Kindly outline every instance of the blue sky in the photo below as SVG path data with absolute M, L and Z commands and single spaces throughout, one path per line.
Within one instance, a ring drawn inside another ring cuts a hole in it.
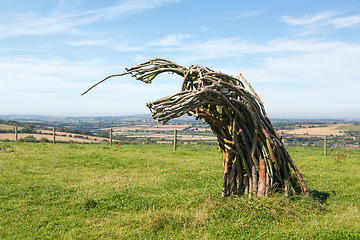
M 187 67 L 193 63 L 236 76 L 241 72 L 253 86 L 264 103 L 270 118 L 360 118 L 360 2 L 356 0 L 275 0 L 247 1 L 171 0 L 110 0 L 104 1 L 66 0 L 52 1 L 34 0 L 1 0 L 0 19 L 0 114 L 33 114 L 66 116 L 121 115 L 147 113 L 146 103 L 179 91 L 182 78 L 165 74 L 151 84 L 145 84 L 129 77 L 111 79 L 81 97 L 81 93 L 93 84 L 110 74 L 121 73 L 125 67 L 130 67 L 148 59 L 160 57 L 169 59 Z

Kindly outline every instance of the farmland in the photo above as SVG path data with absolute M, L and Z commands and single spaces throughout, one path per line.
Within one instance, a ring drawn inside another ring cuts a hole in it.
M 281 130 L 279 131 L 283 134 L 289 134 L 300 135 L 311 136 L 322 137 L 326 135 L 330 136 L 328 135 L 340 136 L 344 135 L 344 131 L 342 129 L 347 124 L 332 124 L 328 125 L 302 125 L 302 126 L 295 129 L 289 130 Z M 294 125 L 297 126 L 299 125 Z
M 175 153 L 169 145 L 139 144 L 112 146 L 107 145 L 31 143 L 0 143 L 0 239 L 195 239 L 360 239 L 360 175 L 360 151 L 348 149 L 343 155 L 341 149 L 334 148 L 329 150 L 328 158 L 323 157 L 322 148 L 305 148 L 299 147 L 287 148 L 305 178 L 311 194 L 310 198 L 299 196 L 286 198 L 280 194 L 260 198 L 244 196 L 233 196 L 221 199 L 222 160 L 216 146 L 202 145 L 181 145 Z
M 65 118 L 35 117 L 28 119 L 21 119 L 17 121 L 23 125 L 33 125 L 37 127 L 26 133 L 21 133 L 22 127 L 19 127 L 20 133 L 19 138 L 23 139 L 30 134 L 38 141 L 46 139 L 52 142 L 52 127 L 56 127 L 56 141 L 63 142 L 102 143 L 108 141 L 110 128 L 112 129 L 113 139 L 116 143 L 154 143 L 169 144 L 173 142 L 174 130 L 177 130 L 178 140 L 180 144 L 217 144 L 215 135 L 210 130 L 209 126 L 201 121 L 185 117 L 179 119 L 175 119 L 164 125 L 156 122 L 148 115 L 137 115 L 133 116 L 113 117 L 80 117 L 76 118 L 72 117 Z M 329 140 L 329 147 L 355 148 L 359 148 L 360 126 L 358 121 L 311 120 L 273 120 L 274 126 L 277 131 L 282 137 L 286 145 L 291 146 L 298 146 L 319 147 L 323 145 L 324 136 L 327 135 Z M 0 125 L 0 141 L 12 141 L 15 139 L 14 130 L 14 126 L 3 124 Z
M 138 116 L 134 117 L 130 117 L 114 119 L 84 119 L 69 120 L 45 121 L 35 120 L 23 121 L 24 124 L 29 124 L 37 126 L 26 134 L 20 133 L 20 139 L 30 134 L 38 140 L 44 137 L 52 142 L 52 131 L 50 126 L 56 127 L 56 137 L 57 141 L 68 142 L 99 143 L 108 141 L 110 128 L 112 129 L 113 137 L 115 141 L 137 142 L 166 143 L 171 143 L 173 138 L 174 130 L 178 130 L 178 139 L 184 143 L 196 144 L 200 142 L 206 142 L 209 144 L 216 144 L 216 138 L 212 133 L 209 127 L 205 124 L 201 122 L 187 119 L 174 122 L 170 124 L 164 125 L 157 123 L 147 116 Z M 14 141 L 15 137 L 14 133 L 14 127 L 3 124 L 1 128 L 4 132 L 0 134 L 0 140 L 6 140 Z M 71 130 L 76 131 L 75 135 Z M 67 132 L 63 132 L 66 128 Z
M 107 142 L 109 139 L 94 136 L 90 136 L 82 134 L 73 134 L 71 133 L 58 131 L 55 136 L 57 142 L 69 142 L 90 143 L 94 143 Z M 36 128 L 31 131 L 32 132 L 24 133 L 21 132 L 17 134 L 20 141 L 25 141 L 28 139 L 33 139 L 33 141 L 42 141 L 49 142 L 53 140 L 53 131 L 39 128 Z M 0 133 L 0 141 L 15 141 L 14 127 L 7 125 L 0 126 L 0 130 L 5 131 L 5 132 Z M 19 131 L 23 130 L 20 126 Z

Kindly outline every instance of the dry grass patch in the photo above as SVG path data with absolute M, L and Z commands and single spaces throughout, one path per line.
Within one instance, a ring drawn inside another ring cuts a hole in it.
M 278 132 L 282 133 L 287 134 L 301 135 L 322 137 L 326 135 L 342 136 L 344 133 L 341 129 L 342 126 L 347 124 L 331 124 L 333 125 L 329 125 L 321 127 L 308 127 L 290 130 L 281 130 L 281 128 Z

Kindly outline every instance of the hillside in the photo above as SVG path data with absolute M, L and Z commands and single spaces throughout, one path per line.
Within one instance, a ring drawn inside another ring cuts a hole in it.
M 111 147 L 107 145 L 61 144 L 0 143 L 0 239 L 213 239 L 360 239 L 360 233 L 360 160 L 360 150 L 350 150 L 330 149 L 328 158 L 323 157 L 322 148 L 288 148 L 289 152 L 304 176 L 309 188 L 311 197 L 296 196 L 288 199 L 279 194 L 260 198 L 244 196 L 234 196 L 222 199 L 221 195 L 223 170 L 221 158 L 215 146 L 182 146 L 175 152 L 168 145 L 122 145 L 118 147 Z
M 18 141 L 37 141 L 48 142 L 53 141 L 54 137 L 52 129 L 46 127 L 42 127 L 34 124 L 20 124 L 16 122 L 12 122 L 13 125 L 9 125 L 10 123 L 2 121 L 4 122 L 0 126 L 0 141 L 4 141 L 7 142 L 11 141 L 15 141 L 16 137 L 15 131 L 15 127 L 17 127 L 17 135 Z M 67 132 L 59 131 L 55 131 L 55 138 L 57 142 L 68 142 L 91 143 L 97 143 L 106 142 L 109 140 L 106 138 L 100 137 L 82 134 Z

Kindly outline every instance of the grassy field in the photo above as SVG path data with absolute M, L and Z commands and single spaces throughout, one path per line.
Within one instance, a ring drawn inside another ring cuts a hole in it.
M 343 124 L 345 125 L 340 125 L 338 128 L 338 129 L 348 131 L 360 131 L 360 125 L 358 124 Z
M 59 144 L 55 145 L 42 143 L 0 143 L 0 239 L 195 239 L 360 239 L 360 151 L 333 149 L 329 150 L 327 158 L 323 157 L 322 150 L 313 148 L 288 148 L 290 153 L 303 174 L 311 192 L 311 198 L 298 196 L 288 199 L 278 194 L 269 197 L 251 198 L 247 196 L 234 196 L 221 200 L 222 164 L 221 157 L 215 146 L 180 146 L 175 153 L 170 145 L 125 145 L 118 148 L 105 145 Z
M 14 130 L 14 126 L 7 125 L 3 124 L 0 124 L 0 130 L 5 130 L 6 131 L 10 130 Z

